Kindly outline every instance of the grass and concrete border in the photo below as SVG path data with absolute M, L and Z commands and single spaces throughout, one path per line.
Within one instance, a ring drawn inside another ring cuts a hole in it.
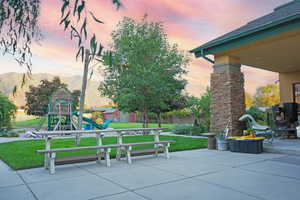
M 0 144 L 0 159 L 7 163 L 11 168 L 16 170 L 23 169 L 38 167 L 43 166 L 44 156 L 36 153 L 36 150 L 40 149 L 44 149 L 45 145 L 45 141 L 41 139 L 42 140 L 29 140 L 9 142 Z M 207 138 L 192 138 L 177 136 L 166 136 L 162 135 L 164 136 L 160 136 L 160 140 L 173 140 L 177 143 L 172 144 L 170 148 L 170 152 L 179 151 L 206 148 L 207 146 Z M 55 139 L 51 141 L 51 148 L 62 148 L 75 147 L 74 138 L 70 138 L 66 139 Z M 124 143 L 147 142 L 153 140 L 153 136 L 125 136 L 124 139 Z M 58 153 L 57 157 L 71 156 L 80 155 L 93 154 L 97 152 L 94 150 L 84 150 L 86 151 L 66 152 Z M 92 146 L 97 144 L 95 138 L 89 137 L 87 138 L 82 138 L 81 141 L 80 146 Z M 109 144 L 117 144 L 117 137 L 104 137 L 103 142 L 104 145 Z M 116 154 L 116 150 L 114 148 L 111 153 L 111 157 L 114 158 Z M 136 148 L 141 149 L 150 147 L 146 145 L 135 147 Z

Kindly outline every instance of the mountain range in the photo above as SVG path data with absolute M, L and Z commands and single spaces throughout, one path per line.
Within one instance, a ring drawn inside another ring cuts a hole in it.
M 0 74 L 0 92 L 11 99 L 17 106 L 24 106 L 26 103 L 25 96 L 25 92 L 29 90 L 29 86 L 32 85 L 37 86 L 42 79 L 52 80 L 56 75 L 46 73 L 42 73 L 32 74 L 30 79 L 27 80 L 23 88 L 20 88 L 21 83 L 23 74 L 19 73 L 12 72 L 14 73 L 10 73 Z M 101 96 L 98 90 L 99 82 L 93 80 L 89 80 L 88 83 L 86 93 L 86 99 L 85 104 L 88 106 L 99 106 L 107 104 L 109 100 Z M 71 76 L 59 76 L 62 82 L 67 84 L 70 91 L 77 89 L 79 90 L 81 89 L 82 77 L 78 75 Z M 17 84 L 18 90 L 14 97 L 13 93 L 13 89 Z

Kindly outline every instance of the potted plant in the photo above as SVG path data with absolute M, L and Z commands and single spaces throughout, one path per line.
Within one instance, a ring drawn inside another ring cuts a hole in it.
M 217 144 L 217 149 L 221 151 L 227 151 L 228 149 L 228 142 L 226 136 L 225 131 L 221 131 L 216 134 Z

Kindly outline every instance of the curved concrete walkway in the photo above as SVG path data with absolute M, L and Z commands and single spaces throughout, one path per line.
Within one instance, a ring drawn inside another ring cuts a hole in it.
M 133 164 L 129 166 L 124 161 L 120 162 L 113 160 L 111 169 L 93 162 L 69 165 L 58 166 L 55 175 L 50 175 L 43 168 L 15 171 L 10 170 L 4 163 L 0 163 L 0 200 L 99 200 L 169 200 L 215 200 L 219 199 L 242 200 L 275 200 L 300 199 L 300 157 L 267 153 L 256 155 L 204 150 L 196 150 L 171 153 L 171 160 L 166 160 L 162 157 L 156 158 L 152 156 L 139 157 L 133 158 Z

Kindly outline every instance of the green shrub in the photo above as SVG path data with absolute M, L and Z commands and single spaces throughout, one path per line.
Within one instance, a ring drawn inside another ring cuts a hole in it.
M 177 124 L 172 127 L 172 131 L 174 134 L 185 135 L 192 135 L 192 133 L 193 125 L 189 124 Z
M 177 124 L 172 127 L 172 133 L 180 135 L 188 135 L 199 136 L 203 134 L 204 133 L 208 132 L 206 126 L 205 126 L 201 123 L 200 122 L 199 126 L 194 126 L 191 124 Z
M 197 125 L 199 126 L 194 126 L 193 132 L 193 136 L 194 135 L 198 136 L 203 134 L 204 133 L 208 133 L 209 131 L 209 121 L 207 124 L 207 121 L 203 120 Z
M 0 93 L 0 129 L 7 128 L 9 128 L 11 125 L 12 120 L 14 119 L 16 110 L 16 106 L 5 96 Z
M 248 114 L 252 116 L 257 122 L 265 124 L 267 121 L 267 116 L 266 112 L 261 111 L 261 110 L 254 106 L 250 107 L 246 112 Z
M 179 118 L 183 118 L 192 116 L 191 113 L 184 109 L 180 110 L 176 110 L 168 112 L 162 113 L 162 118 L 165 119 L 172 118 L 172 116 L 175 116 Z
M 4 129 L 0 131 L 0 137 L 19 137 L 19 135 L 16 131 L 10 130 L 4 130 Z

